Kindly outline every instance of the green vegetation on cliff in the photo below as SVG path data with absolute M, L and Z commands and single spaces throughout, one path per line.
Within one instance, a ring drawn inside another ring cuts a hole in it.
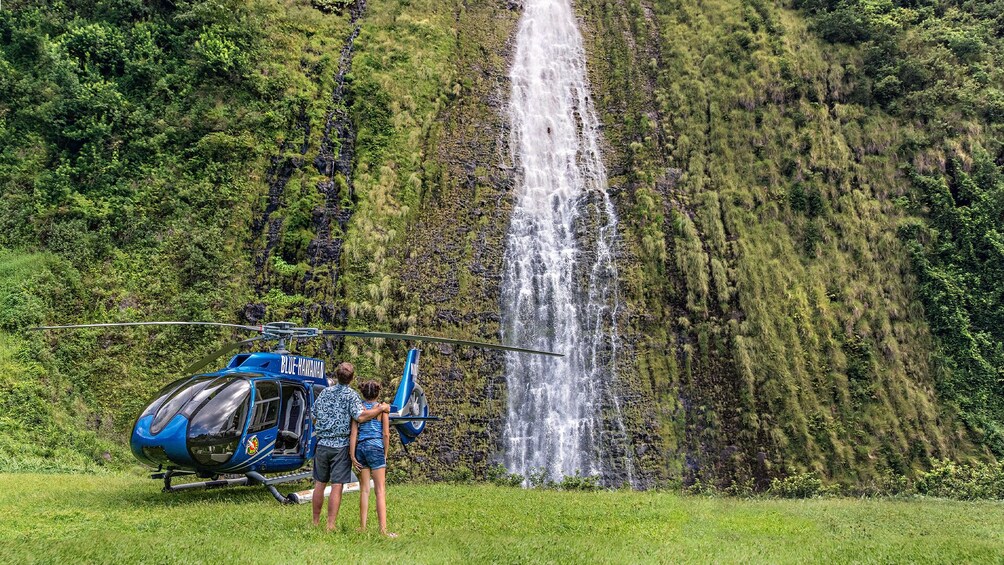
M 803 472 L 852 482 L 928 468 L 936 459 L 987 459 L 1004 454 L 1004 298 L 1001 293 L 1004 70 L 999 2 L 766 2 L 762 0 L 583 0 L 578 3 L 595 102 L 603 120 L 611 189 L 620 213 L 624 347 L 618 374 L 634 461 L 643 486 L 675 480 L 767 485 L 772 477 Z M 4 410 L 0 466 L 43 469 L 54 453 L 72 469 L 121 461 L 123 432 L 148 394 L 170 379 L 172 370 L 230 336 L 197 329 L 21 336 L 20 329 L 39 322 L 153 319 L 289 320 L 486 339 L 499 335 L 499 276 L 513 185 L 504 114 L 508 61 L 519 5 L 484 1 L 370 0 L 364 4 L 315 0 L 198 0 L 167 2 L 5 2 L 0 17 L 0 288 L 0 401 Z M 394 465 L 434 479 L 461 468 L 481 476 L 499 451 L 505 396 L 502 357 L 493 353 L 432 347 L 423 358 L 423 383 L 449 424 L 432 427 L 408 458 L 398 453 Z M 353 342 L 313 345 L 304 350 L 356 361 L 362 373 L 393 381 L 404 345 Z
M 931 276 L 951 270 L 956 310 L 968 308 L 975 296 L 999 312 L 1001 296 L 968 284 L 972 274 L 985 272 L 986 255 L 968 255 L 964 263 L 931 245 L 926 195 L 916 186 L 921 174 L 938 182 L 954 159 L 967 171 L 981 153 L 1000 154 L 999 134 L 987 111 L 995 97 L 979 85 L 1000 84 L 1001 48 L 992 30 L 949 3 L 917 10 L 885 3 L 847 9 L 859 19 L 870 13 L 887 24 L 859 45 L 830 44 L 843 23 L 778 4 L 757 1 L 645 2 L 581 2 L 597 98 L 608 123 L 607 139 L 624 221 L 626 252 L 635 268 L 626 285 L 633 304 L 630 325 L 637 338 L 635 370 L 625 370 L 630 386 L 663 399 L 659 407 L 665 453 L 685 474 L 722 481 L 804 470 L 858 481 L 888 470 L 901 473 L 928 466 L 931 458 L 981 456 L 990 413 L 1001 393 L 989 351 L 980 376 L 968 377 L 966 364 L 950 361 L 961 355 L 971 359 L 970 344 L 945 333 L 933 308 Z M 988 185 L 984 209 L 957 217 L 980 241 L 1001 212 Z M 930 75 L 895 92 L 876 75 L 908 74 L 913 65 Z M 976 37 L 979 49 L 954 51 L 932 37 L 950 33 L 960 38 Z M 980 343 L 994 343 L 985 326 L 952 329 Z M 930 269 L 917 262 L 933 253 Z
M 1004 250 L 999 232 L 1004 216 L 1003 184 L 999 167 L 1004 161 L 1004 71 L 1004 45 L 1000 40 L 1004 25 L 1003 5 L 1000 1 L 911 3 L 852 1 L 825 3 L 808 1 L 795 4 L 810 14 L 815 30 L 828 41 L 855 45 L 863 54 L 861 67 L 855 70 L 860 88 L 855 97 L 883 109 L 916 128 L 897 150 L 912 161 L 905 171 L 915 189 L 906 203 L 910 212 L 930 220 L 902 226 L 901 235 L 908 241 L 927 320 L 941 347 L 938 385 L 947 400 L 958 403 L 962 417 L 977 437 L 998 455 L 1004 454 L 1004 359 L 1003 294 L 997 287 Z
M 266 157 L 282 144 L 287 124 L 297 119 L 320 121 L 331 94 L 331 65 L 337 63 L 341 41 L 331 40 L 347 33 L 346 18 L 322 14 L 305 3 L 248 2 L 232 0 L 155 2 L 125 1 L 5 2 L 0 14 L 0 195 L 0 268 L 18 289 L 4 292 L 4 437 L 0 456 L 20 460 L 32 442 L 19 440 L 25 432 L 46 447 L 50 465 L 61 466 L 64 460 L 51 454 L 76 449 L 98 464 L 123 461 L 122 450 L 77 449 L 74 434 L 97 431 L 122 443 L 123 434 L 145 400 L 195 356 L 212 348 L 222 337 L 215 331 L 189 330 L 21 334 L 24 328 L 38 323 L 167 319 L 236 321 L 251 298 L 249 248 L 253 214 L 263 193 Z

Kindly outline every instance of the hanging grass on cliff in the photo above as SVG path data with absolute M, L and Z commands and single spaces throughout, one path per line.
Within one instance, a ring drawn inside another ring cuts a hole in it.
M 665 452 L 684 475 L 705 480 L 755 478 L 810 470 L 826 476 L 865 481 L 886 471 L 917 472 L 939 457 L 980 457 L 997 448 L 1000 361 L 993 343 L 998 340 L 974 305 L 998 312 L 1002 298 L 980 286 L 991 255 L 968 255 L 964 237 L 993 249 L 990 222 L 1001 221 L 992 186 L 978 183 L 982 208 L 942 198 L 930 187 L 962 185 L 960 175 L 999 169 L 1001 150 L 996 88 L 1004 68 L 994 3 L 799 2 L 795 6 L 751 0 L 579 3 L 591 55 L 591 76 L 604 120 L 625 232 L 626 285 L 631 302 L 630 330 L 638 356 L 622 374 L 630 387 L 662 400 L 656 412 Z

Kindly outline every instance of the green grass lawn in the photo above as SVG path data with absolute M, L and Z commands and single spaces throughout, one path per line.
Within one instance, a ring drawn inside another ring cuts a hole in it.
M 337 532 L 327 533 L 310 525 L 310 505 L 280 506 L 262 489 L 241 488 L 173 494 L 160 493 L 159 483 L 130 475 L 45 475 L 9 474 L 0 477 L 0 562 L 284 563 L 403 562 L 717 562 L 728 561 L 781 562 L 925 562 L 1000 561 L 1004 555 L 1004 503 L 931 500 L 743 500 L 683 496 L 662 492 L 567 492 L 511 489 L 482 485 L 392 485 L 389 493 L 390 525 L 401 537 L 385 540 L 372 531 L 357 534 L 358 494 L 346 495 Z

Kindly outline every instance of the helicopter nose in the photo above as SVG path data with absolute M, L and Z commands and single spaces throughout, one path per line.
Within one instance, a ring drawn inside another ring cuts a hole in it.
M 155 434 L 151 432 L 152 415 L 142 418 L 136 423 L 130 441 L 130 448 L 136 458 L 142 462 L 152 466 L 165 465 L 172 465 L 180 467 L 191 467 L 194 463 L 186 448 L 186 430 L 188 426 L 188 420 L 181 415 L 177 415 L 162 429 Z

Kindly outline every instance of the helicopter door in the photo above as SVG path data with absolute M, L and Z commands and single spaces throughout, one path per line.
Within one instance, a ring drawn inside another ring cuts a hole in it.
M 288 382 L 282 382 L 282 400 L 279 431 L 276 446 L 276 454 L 295 455 L 300 453 L 304 444 L 303 437 L 306 426 L 305 422 L 307 415 L 307 405 L 305 392 L 301 386 Z
M 255 399 L 248 434 L 261 432 L 275 426 L 279 418 L 280 398 L 278 383 L 272 380 L 257 380 L 254 385 L 256 390 Z

